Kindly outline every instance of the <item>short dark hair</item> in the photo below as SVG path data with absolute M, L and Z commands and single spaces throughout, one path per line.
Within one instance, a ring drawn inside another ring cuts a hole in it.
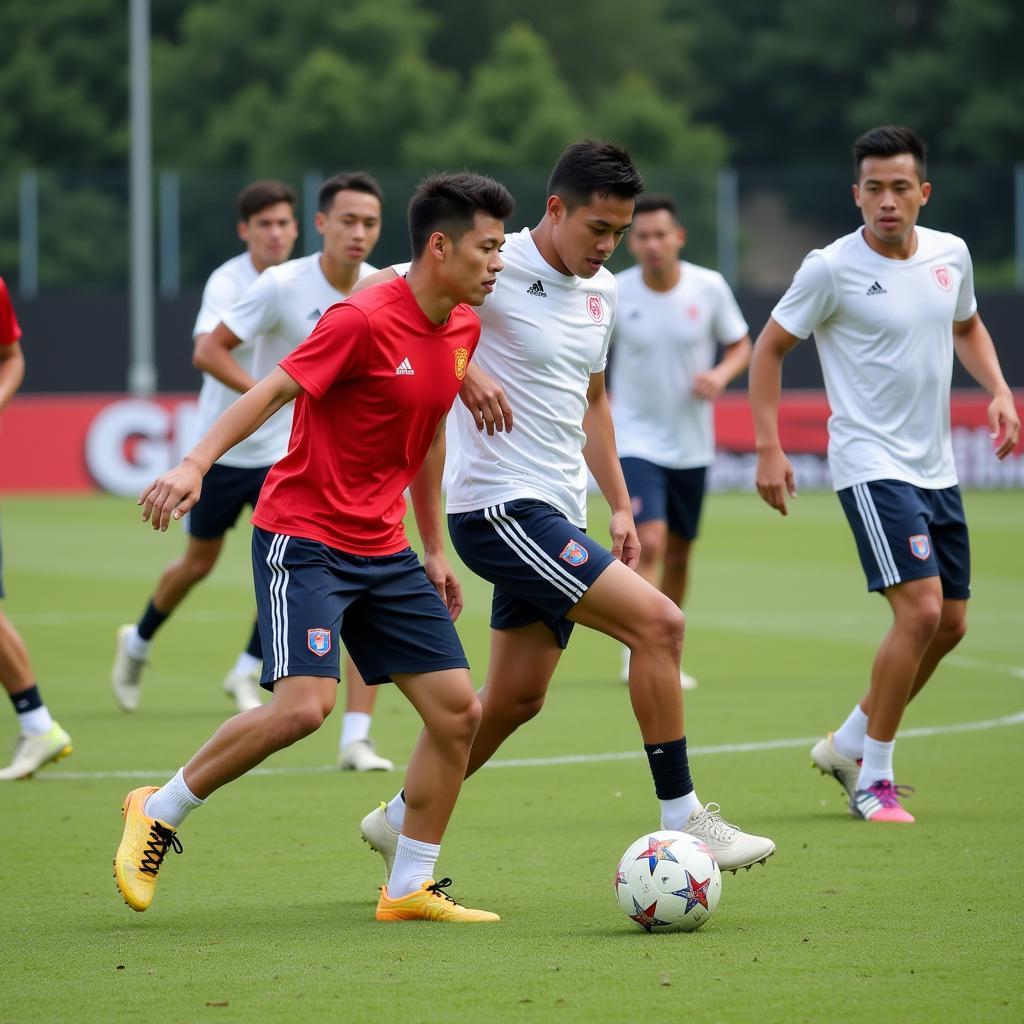
M 874 128 L 862 134 L 854 143 L 852 149 L 854 160 L 854 179 L 859 180 L 861 164 L 866 157 L 888 157 L 910 154 L 914 159 L 919 179 L 924 182 L 926 175 L 926 160 L 927 148 L 925 142 L 909 127 L 889 125 Z
M 318 193 L 318 211 L 325 214 L 329 212 L 336 196 L 340 191 L 347 190 L 360 191 L 374 196 L 383 204 L 384 198 L 383 191 L 376 179 L 366 172 L 359 171 L 355 172 L 335 174 L 323 182 Z
M 649 213 L 665 210 L 669 212 L 673 219 L 678 223 L 679 219 L 677 204 L 673 198 L 665 194 L 659 194 L 645 193 L 637 198 L 634 209 L 634 215 Z
M 456 241 L 473 226 L 477 212 L 503 221 L 509 218 L 515 210 L 515 201 L 506 187 L 492 178 L 467 171 L 432 174 L 421 180 L 409 202 L 408 220 L 412 253 L 414 260 L 422 254 L 432 233 L 440 230 Z
M 297 200 L 295 191 L 289 185 L 276 180 L 268 179 L 253 182 L 243 188 L 237 198 L 239 220 L 246 221 L 266 208 L 282 202 L 288 203 L 294 211 Z
M 644 190 L 643 181 L 628 152 L 623 148 L 612 143 L 588 138 L 571 144 L 559 157 L 548 181 L 547 194 L 560 196 L 569 210 L 588 203 L 593 195 L 635 198 Z

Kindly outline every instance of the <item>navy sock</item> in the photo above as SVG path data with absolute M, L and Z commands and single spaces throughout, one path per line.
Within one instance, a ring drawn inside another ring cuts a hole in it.
M 44 704 L 37 685 L 35 684 L 26 689 L 13 694 L 8 694 L 17 714 L 21 714 L 42 708 Z
M 137 630 L 141 638 L 148 642 L 171 613 L 162 613 L 155 606 L 151 599 L 143 615 L 137 624 Z
M 648 758 L 654 782 L 657 797 L 662 800 L 669 800 L 689 795 L 694 789 L 689 770 L 685 737 L 669 742 L 643 745 Z
M 263 653 L 260 635 L 258 626 L 258 622 L 254 622 L 252 631 L 246 651 L 251 656 L 259 660 L 263 660 Z

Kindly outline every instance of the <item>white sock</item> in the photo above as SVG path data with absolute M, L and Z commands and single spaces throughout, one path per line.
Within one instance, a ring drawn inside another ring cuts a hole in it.
M 877 781 L 882 780 L 894 781 L 893 762 L 893 754 L 895 741 L 884 742 L 875 740 L 866 736 L 864 742 L 863 759 L 857 785 L 857 789 L 865 789 Z
M 406 805 L 404 800 L 403 793 L 399 792 L 388 804 L 386 808 L 386 818 L 387 822 L 395 831 L 400 833 L 404 825 L 404 821 Z
M 139 635 L 137 625 L 132 627 L 132 631 L 125 635 L 124 644 L 127 653 L 133 658 L 140 660 L 144 660 L 148 657 L 152 641 L 145 640 Z
M 344 712 L 342 730 L 338 749 L 343 750 L 354 742 L 367 739 L 369 737 L 372 715 L 362 712 Z
M 833 735 L 833 744 L 838 753 L 846 757 L 856 760 L 862 757 L 868 722 L 868 717 L 857 703 L 845 721 Z
M 38 708 L 28 711 L 18 713 L 17 717 L 22 735 L 28 737 L 44 735 L 53 728 L 53 720 L 47 707 L 44 705 Z
M 680 831 L 684 830 L 692 814 L 703 806 L 698 799 L 695 790 L 679 798 L 660 800 L 662 829 Z
M 189 813 L 206 802 L 198 798 L 190 791 L 183 778 L 183 769 L 179 769 L 175 776 L 163 787 L 148 797 L 144 805 L 144 812 L 149 816 L 164 822 L 174 828 L 178 828 Z
M 239 655 L 232 672 L 234 674 L 249 676 L 262 671 L 262 660 L 253 656 L 246 651 L 242 651 Z
M 397 899 L 416 891 L 428 880 L 433 880 L 434 867 L 439 856 L 440 846 L 407 838 L 403 835 L 399 837 L 395 859 L 387 887 L 389 898 Z

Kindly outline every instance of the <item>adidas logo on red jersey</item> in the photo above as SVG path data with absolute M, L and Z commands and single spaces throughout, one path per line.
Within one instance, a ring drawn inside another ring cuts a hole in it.
M 395 369 L 395 375 L 414 375 L 415 372 L 412 366 L 407 356 Z

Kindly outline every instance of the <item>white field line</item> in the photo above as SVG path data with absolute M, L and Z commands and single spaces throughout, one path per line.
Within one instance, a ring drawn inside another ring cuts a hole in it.
M 642 750 L 574 755 L 544 758 L 499 759 L 488 762 L 484 767 L 489 769 L 543 767 L 611 762 L 641 759 L 646 756 Z M 991 719 L 938 726 L 907 729 L 898 734 L 900 739 L 920 738 L 954 733 L 973 732 L 1024 724 L 1024 709 L 1013 714 Z M 812 745 L 821 737 L 815 736 L 689 748 L 689 754 L 696 757 L 723 754 L 736 754 L 777 750 Z M 167 778 L 177 769 L 156 770 L 68 771 L 46 771 L 39 774 L 37 779 L 66 780 L 137 779 Z M 336 767 L 322 765 L 305 767 L 257 768 L 246 774 L 267 776 L 298 775 L 337 772 Z

